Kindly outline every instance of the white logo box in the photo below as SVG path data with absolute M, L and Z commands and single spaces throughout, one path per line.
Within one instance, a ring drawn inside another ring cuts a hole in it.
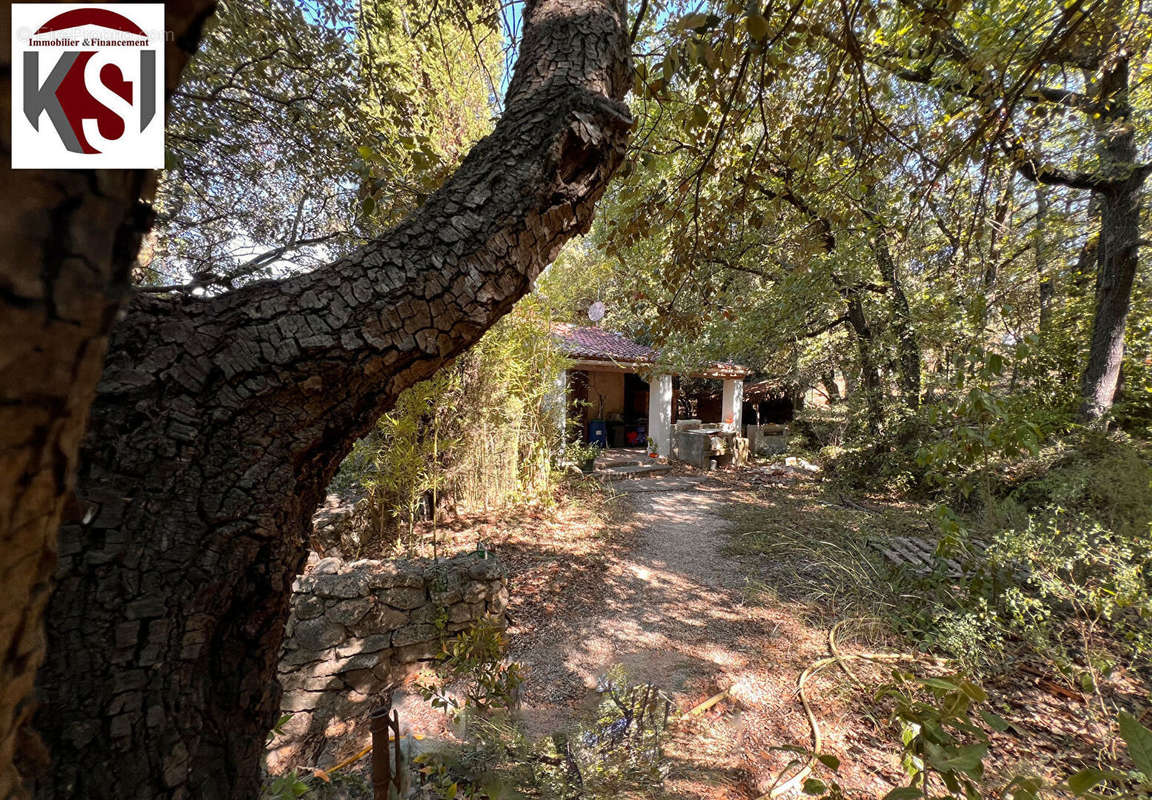
M 17 169 L 138 168 L 162 169 L 164 165 L 164 4 L 73 4 L 17 3 L 12 5 L 12 167 Z

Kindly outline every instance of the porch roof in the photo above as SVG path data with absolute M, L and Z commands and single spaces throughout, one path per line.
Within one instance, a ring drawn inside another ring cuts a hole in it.
M 553 333 L 562 351 L 580 368 L 605 369 L 633 372 L 654 370 L 661 371 L 659 363 L 659 350 L 637 343 L 618 333 L 595 327 L 582 327 L 567 323 L 553 324 Z M 749 374 L 749 369 L 731 362 L 710 362 L 686 374 L 696 377 L 719 378 L 742 378 Z

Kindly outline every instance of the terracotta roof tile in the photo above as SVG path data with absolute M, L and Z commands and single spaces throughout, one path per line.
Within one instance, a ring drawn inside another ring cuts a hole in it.
M 553 331 L 563 351 L 570 357 L 599 360 L 636 362 L 653 360 L 658 355 L 654 349 L 637 343 L 617 333 L 598 328 L 577 326 L 570 324 L 560 323 L 553 326 Z
M 571 358 L 631 364 L 657 362 L 660 351 L 633 341 L 618 333 L 595 327 L 583 327 L 567 323 L 555 323 L 552 329 L 562 351 Z M 711 362 L 693 374 L 709 377 L 743 377 L 748 374 L 747 368 L 731 362 Z

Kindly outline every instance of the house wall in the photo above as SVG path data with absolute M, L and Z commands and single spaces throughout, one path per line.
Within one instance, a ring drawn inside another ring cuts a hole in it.
M 602 372 L 588 371 L 588 406 L 585 420 L 602 419 L 613 413 L 622 414 L 625 410 L 625 374 L 620 372 Z M 601 396 L 603 400 L 603 409 L 600 404 Z

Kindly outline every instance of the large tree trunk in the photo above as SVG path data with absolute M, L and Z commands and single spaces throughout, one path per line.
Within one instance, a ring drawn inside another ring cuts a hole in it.
M 141 237 L 150 224 L 150 208 L 140 200 L 150 193 L 153 177 L 148 171 L 35 171 L 10 169 L 10 129 L 6 121 L 1 134 L 6 159 L 0 180 L 6 210 L 0 220 L 0 385 L 0 798 L 24 795 L 13 759 L 16 748 L 25 751 L 25 760 L 35 762 L 42 749 L 21 725 L 31 712 L 34 675 L 44 655 L 42 616 L 56 559 L 60 515 L 74 478 L 77 453 L 102 366 L 109 328 L 129 285 L 129 274 Z M 201 24 L 215 6 L 214 0 L 184 0 L 166 3 L 166 25 L 176 36 L 167 46 L 166 76 L 169 93 L 199 39 Z M 3 63 L 0 116 L 10 119 L 10 49 L 5 47 L 0 59 Z M 4 40 L 11 40 L 11 17 L 3 12 Z
M 862 290 L 857 287 L 843 287 L 839 290 L 846 304 L 846 316 L 855 337 L 860 364 L 860 389 L 864 397 L 867 431 L 872 435 L 879 433 L 883 420 L 883 385 L 875 354 L 875 337 L 866 315 L 860 294 Z
M 515 303 L 567 239 L 589 227 L 595 204 L 623 157 L 631 117 L 621 101 L 630 82 L 624 4 L 615 0 L 541 0 L 527 3 L 521 52 L 501 120 L 426 205 L 380 239 L 330 266 L 285 281 L 260 283 L 214 298 L 138 296 L 115 329 L 82 451 L 77 514 L 63 526 L 58 586 L 48 612 L 49 657 L 41 673 L 42 707 L 35 724 L 48 741 L 56 765 L 36 787 L 42 797 L 254 798 L 258 791 L 260 757 L 280 701 L 275 671 L 291 583 L 305 561 L 310 519 L 343 455 L 405 388 L 427 377 L 473 342 Z
M 1124 354 L 1125 329 L 1138 262 L 1139 218 L 1140 189 L 1137 185 L 1107 193 L 1103 198 L 1101 234 L 1097 251 L 1098 263 L 1095 310 L 1088 362 L 1083 375 L 1081 416 L 1089 421 L 1098 420 L 1110 411 L 1115 397 Z
M 1136 168 L 1135 132 L 1128 95 L 1129 70 L 1127 57 L 1119 54 L 1102 76 L 1099 96 L 1109 103 L 1109 111 L 1099 123 L 1102 142 L 1102 172 L 1112 180 L 1101 191 L 1101 230 L 1097 251 L 1097 277 L 1093 325 L 1088 361 L 1082 379 L 1081 417 L 1088 421 L 1099 420 L 1110 411 L 1115 397 L 1123 359 L 1125 329 L 1138 262 L 1141 189 L 1148 168 Z

